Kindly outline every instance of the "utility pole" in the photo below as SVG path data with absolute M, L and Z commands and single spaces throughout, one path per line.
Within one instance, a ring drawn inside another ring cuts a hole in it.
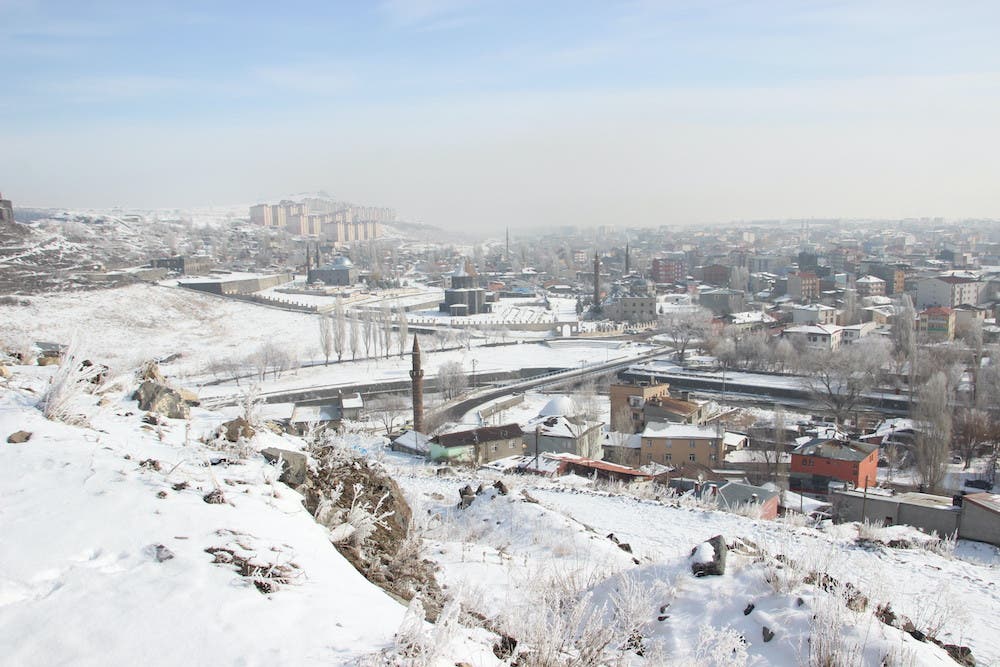
M 862 507 L 861 518 L 862 522 L 865 520 L 866 516 L 867 491 L 868 485 L 868 476 L 866 475 L 865 477 L 863 495 L 863 502 Z

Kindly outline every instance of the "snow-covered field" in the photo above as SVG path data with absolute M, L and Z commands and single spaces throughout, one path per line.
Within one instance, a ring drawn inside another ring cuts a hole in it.
M 180 354 L 178 358 L 162 366 L 165 374 L 193 388 L 225 378 L 227 373 L 217 369 L 229 363 L 245 374 L 254 373 L 254 363 L 248 358 L 267 343 L 283 348 L 298 364 L 323 362 L 317 316 L 231 300 L 184 289 L 142 284 L 108 290 L 31 297 L 27 306 L 0 305 L 0 341 L 17 348 L 33 341 L 67 342 L 77 338 L 85 353 L 114 368 L 135 368 L 142 360 Z M 530 367 L 574 368 L 634 356 L 650 348 L 616 342 L 571 341 L 553 348 L 542 343 L 480 348 L 481 340 L 473 337 L 467 349 L 438 352 L 435 340 L 423 340 L 424 367 L 429 376 L 446 361 L 459 361 L 470 375 Z M 291 369 L 275 379 L 270 373 L 259 389 L 266 392 L 407 378 L 411 361 L 394 353 L 390 358 L 350 360 L 350 326 L 345 331 L 344 362 L 311 368 Z M 205 396 L 241 394 L 243 386 L 232 381 L 198 390 Z M 392 348 L 398 353 L 397 336 L 393 334 Z
M 467 590 L 489 610 L 539 602 L 523 592 L 523 581 L 551 578 L 573 582 L 608 603 L 616 590 L 644 599 L 640 592 L 656 591 L 656 602 L 670 605 L 647 630 L 663 664 L 720 664 L 793 665 L 810 664 L 810 645 L 824 631 L 816 621 L 838 623 L 832 630 L 844 647 L 839 664 L 954 664 L 942 652 L 874 619 L 874 607 L 890 600 L 893 610 L 910 618 L 918 627 L 935 627 L 942 642 L 969 645 L 980 664 L 998 664 L 1000 652 L 1000 549 L 963 540 L 946 557 L 921 549 L 891 549 L 879 546 L 857 546 L 857 524 L 827 526 L 823 531 L 774 521 L 763 521 L 668 500 L 643 499 L 593 488 L 592 482 L 562 483 L 527 477 L 504 477 L 511 495 L 477 502 L 465 514 L 453 508 L 459 486 L 491 483 L 494 473 L 462 475 L 459 479 L 434 476 L 425 467 L 406 463 L 400 456 L 396 474 L 412 502 L 441 518 L 427 530 L 429 551 L 451 586 Z M 814 587 L 791 583 L 781 592 L 764 580 L 770 570 L 751 558 L 730 553 L 731 573 L 719 578 L 695 579 L 688 568 L 688 554 L 699 542 L 717 534 L 749 541 L 774 555 L 780 554 L 859 588 L 871 601 L 863 614 L 830 607 L 830 600 Z M 726 627 L 735 631 L 746 640 L 747 661 L 713 662 L 702 644 Z M 630 545 L 631 553 L 625 559 L 609 539 L 609 534 Z M 541 502 L 540 506 L 517 501 L 522 490 Z M 922 539 L 913 530 L 896 526 L 900 536 Z M 765 624 L 776 636 L 770 643 L 762 637 Z M 751 602 L 755 608 L 751 614 L 743 614 Z

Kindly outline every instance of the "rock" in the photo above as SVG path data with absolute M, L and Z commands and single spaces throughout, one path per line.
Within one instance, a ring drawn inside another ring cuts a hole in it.
M 250 439 L 257 433 L 247 420 L 241 417 L 238 417 L 230 421 L 224 423 L 219 427 L 223 437 L 230 442 L 236 442 L 241 438 Z
M 151 470 L 158 472 L 161 471 L 162 466 L 158 460 L 151 458 L 140 461 L 139 466 L 141 468 Z
M 60 362 L 60 356 L 43 355 L 37 358 L 37 365 L 40 366 L 58 365 Z
M 891 608 L 891 604 L 887 602 L 883 605 L 880 605 L 876 608 L 875 615 L 882 623 L 892 626 L 896 626 L 897 617 L 895 613 Z
M 913 638 L 921 642 L 926 640 L 926 634 L 919 630 L 914 627 L 912 629 L 907 631 Z
M 628 553 L 632 553 L 632 550 L 629 543 L 618 543 L 618 547 L 622 550 Z
M 181 388 L 177 390 L 180 395 L 182 399 L 190 405 L 195 406 L 200 406 L 200 400 L 197 395 L 198 394 L 188 389 Z
M 306 482 L 308 470 L 308 459 L 306 455 L 300 452 L 276 448 L 267 448 L 260 451 L 269 463 L 275 464 L 280 457 L 282 461 L 282 471 L 278 480 L 292 487 L 297 487 Z
M 743 612 L 745 616 L 746 615 L 749 615 L 755 609 L 755 605 L 753 603 L 749 603 L 745 608 Z
M 500 641 L 493 645 L 493 651 L 496 657 L 501 660 L 505 660 L 513 656 L 517 646 L 517 640 L 512 637 L 502 634 L 500 636 Z
M 762 631 L 763 641 L 766 643 L 771 641 L 774 637 L 775 633 L 767 626 L 763 626 Z
M 697 577 L 712 575 L 721 575 L 725 572 L 727 548 L 724 538 L 720 535 L 716 535 L 693 549 L 690 556 L 693 560 L 691 565 L 692 573 Z M 709 557 L 703 545 L 710 546 L 713 554 Z
M 801 597 L 797 597 L 796 600 L 796 606 L 800 607 L 804 605 L 805 604 L 805 600 Z
M 148 361 L 141 366 L 138 372 L 138 379 L 143 382 L 148 381 L 158 384 L 163 385 L 165 384 L 165 379 L 161 373 L 156 363 L 152 361 Z
M 133 395 L 133 400 L 139 401 L 139 408 L 144 411 L 155 412 L 172 419 L 187 419 L 191 413 L 189 407 L 183 400 L 178 392 L 162 384 L 147 380 L 142 383 Z
M 950 644 L 945 644 L 943 647 L 953 659 L 959 664 L 968 667 L 976 667 L 976 661 L 969 647 Z
M 32 437 L 32 433 L 24 430 L 20 430 L 10 434 L 7 438 L 7 443 L 16 444 L 25 443 Z
M 469 484 L 459 489 L 460 500 L 458 506 L 459 509 L 465 509 L 469 507 L 475 499 L 476 495 Z
M 142 422 L 148 424 L 153 425 L 157 425 L 161 424 L 159 416 L 154 413 L 146 413 L 142 418 Z
M 0 364 L 0 378 L 8 379 L 12 376 L 12 372 L 6 365 Z
M 220 489 L 216 489 L 202 497 L 205 503 L 212 504 L 224 504 L 226 501 L 224 495 Z
M 497 490 L 500 495 L 508 495 L 508 490 L 505 484 L 502 481 L 498 480 L 494 482 L 493 487 Z
M 620 543 L 618 539 L 614 534 L 615 533 L 609 533 L 606 537 L 610 540 L 617 545 L 618 544 Z
M 149 545 L 146 549 L 147 553 L 149 553 L 152 558 L 158 562 L 163 562 L 174 558 L 175 556 L 171 550 L 164 545 L 160 544 L 156 544 L 154 545 Z

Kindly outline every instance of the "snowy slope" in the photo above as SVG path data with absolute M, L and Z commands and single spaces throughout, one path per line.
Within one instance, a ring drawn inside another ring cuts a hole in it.
M 11 665 L 206 664 L 342 664 L 391 644 L 406 609 L 366 580 L 331 546 L 326 529 L 317 524 L 302 506 L 298 494 L 274 480 L 277 472 L 256 455 L 235 466 L 209 465 L 213 452 L 196 440 L 218 420 L 213 414 L 195 411 L 189 432 L 182 421 L 170 421 L 161 432 L 143 429 L 134 402 L 122 401 L 92 411 L 92 428 L 78 428 L 45 420 L 35 407 L 32 392 L 0 388 L 0 628 L 0 662 Z M 287 567 L 287 581 L 265 595 L 227 563 L 214 563 L 210 548 L 227 548 L 265 566 Z M 39 389 L 47 369 L 14 367 L 13 384 Z M 22 429 L 34 433 L 26 444 L 6 444 L 7 434 Z M 224 492 L 226 503 L 209 505 L 202 498 L 217 487 Z M 296 445 L 275 437 L 260 444 Z

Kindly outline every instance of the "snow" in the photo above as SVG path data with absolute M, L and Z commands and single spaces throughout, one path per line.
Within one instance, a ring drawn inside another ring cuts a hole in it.
M 325 530 L 306 512 L 297 493 L 274 481 L 277 472 L 258 455 L 229 467 L 208 465 L 213 449 L 197 441 L 218 423 L 218 417 L 195 408 L 189 431 L 183 422 L 171 421 L 158 433 L 143 428 L 133 401 L 121 400 L 92 414 L 92 429 L 45 421 L 28 392 L 0 389 L 0 435 L 22 428 L 34 434 L 24 445 L 0 444 L 0 620 L 3 663 L 12 665 L 203 664 L 340 664 L 389 645 L 405 609 L 358 573 L 333 547 Z M 291 566 L 290 581 L 265 596 L 228 564 L 215 564 L 206 548 L 229 547 L 264 564 Z M 14 367 L 15 377 L 29 387 L 42 385 L 48 369 Z M 221 488 L 228 502 L 210 505 L 201 498 L 214 488 Z M 296 441 L 271 435 L 258 444 L 297 447 Z M 157 562 L 157 545 L 165 547 L 174 557 Z M 159 471 L 141 463 L 149 459 L 159 461 Z

